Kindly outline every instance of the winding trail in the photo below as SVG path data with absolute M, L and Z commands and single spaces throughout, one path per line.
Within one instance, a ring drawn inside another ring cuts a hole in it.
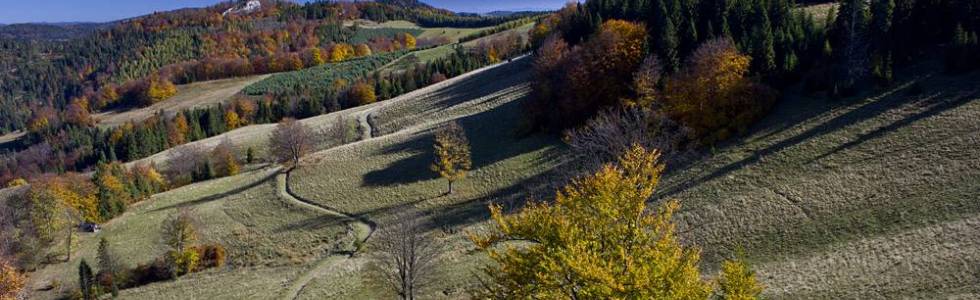
M 347 220 L 351 227 L 357 239 L 361 243 L 365 242 L 374 234 L 377 225 L 372 221 L 362 216 L 355 216 L 321 204 L 303 198 L 293 193 L 289 188 L 288 181 L 292 171 L 288 169 L 285 173 L 281 172 L 276 175 L 276 184 L 278 193 L 280 197 L 303 207 L 321 212 L 330 215 L 337 216 Z M 342 252 L 329 255 L 323 258 L 315 264 L 312 268 L 296 279 L 292 283 L 284 292 L 280 298 L 288 300 L 296 299 L 309 282 L 355 254 L 357 249 L 350 252 Z

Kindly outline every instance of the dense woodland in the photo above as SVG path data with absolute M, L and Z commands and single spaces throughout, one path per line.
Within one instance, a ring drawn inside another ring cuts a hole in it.
M 120 22 L 97 32 L 69 40 L 44 40 L 0 39 L 0 79 L 5 83 L 0 89 L 0 104 L 14 109 L 0 111 L 0 128 L 5 132 L 27 128 L 30 122 L 39 119 L 32 112 L 49 107 L 57 111 L 67 111 L 73 102 L 88 103 L 91 111 L 122 105 L 144 105 L 165 98 L 169 84 L 293 70 L 316 65 L 317 59 L 330 60 L 336 46 L 355 47 L 351 42 L 363 42 L 375 52 L 393 51 L 404 47 L 404 41 L 394 41 L 392 36 L 365 37 L 358 34 L 358 28 L 343 25 L 343 21 L 361 18 L 377 21 L 398 20 L 416 21 L 425 26 L 477 27 L 498 25 L 521 17 L 481 17 L 457 15 L 412 1 L 388 1 L 353 3 L 319 2 L 300 6 L 291 2 L 264 0 L 261 10 L 244 14 L 221 14 L 236 3 L 229 2 L 202 9 L 188 9 L 145 16 Z M 436 41 L 420 41 L 424 44 Z
M 744 131 L 767 111 L 781 88 L 802 82 L 808 92 L 824 92 L 832 96 L 847 96 L 862 88 L 887 86 L 892 83 L 895 69 L 924 59 L 944 57 L 949 72 L 960 72 L 978 67 L 976 31 L 980 30 L 980 3 L 969 0 L 928 1 L 904 0 L 844 1 L 824 19 L 819 20 L 808 14 L 791 0 L 754 1 L 704 0 L 700 1 L 634 0 L 595 0 L 580 4 L 571 4 L 536 26 L 532 32 L 532 40 L 537 47 L 535 98 L 528 106 L 530 127 L 558 131 L 579 126 L 600 111 L 624 105 L 651 109 L 691 129 L 693 139 L 702 144 L 712 144 Z

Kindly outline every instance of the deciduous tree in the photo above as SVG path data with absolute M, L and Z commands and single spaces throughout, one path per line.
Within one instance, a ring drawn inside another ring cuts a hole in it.
M 358 82 L 351 88 L 350 93 L 351 98 L 353 102 L 359 105 L 365 105 L 369 104 L 374 103 L 377 99 L 374 88 L 374 86 L 365 82 Z
M 402 299 L 410 300 L 415 298 L 432 282 L 440 252 L 440 248 L 435 240 L 427 230 L 429 225 L 425 217 L 413 208 L 401 213 L 390 223 L 382 227 L 378 232 L 377 249 L 373 256 L 374 266 L 373 271 L 384 286 L 393 291 Z
M 19 299 L 18 297 L 22 291 L 26 284 L 26 277 L 7 261 L 1 258 L 0 259 L 0 299 L 5 300 L 10 300 Z
M 490 257 L 495 263 L 484 268 L 487 279 L 478 297 L 484 298 L 622 299 L 707 299 L 711 292 L 711 283 L 701 278 L 698 266 L 700 250 L 679 244 L 671 217 L 680 205 L 675 201 L 666 202 L 652 214 L 646 211 L 647 202 L 653 194 L 664 168 L 659 162 L 660 153 L 656 150 L 648 151 L 638 146 L 624 153 L 617 164 L 609 164 L 593 175 L 575 181 L 556 194 L 554 202 L 533 202 L 515 214 L 507 215 L 499 205 L 490 206 L 494 224 L 488 233 L 469 235 L 481 250 L 503 242 L 520 243 L 506 245 L 503 250 L 490 250 Z
M 313 142 L 312 131 L 305 125 L 292 118 L 285 118 L 277 125 L 270 138 L 270 146 L 273 154 L 279 163 L 292 163 L 293 166 L 298 166 L 300 158 L 310 152 L 313 148 Z
M 197 241 L 197 221 L 192 210 L 188 208 L 180 208 L 177 212 L 172 213 L 165 219 L 161 225 L 161 236 L 163 244 L 170 250 L 182 253 L 195 242 Z
M 759 299 L 764 287 L 756 280 L 755 273 L 744 259 L 740 258 L 733 260 L 723 261 L 719 277 L 719 283 L 720 289 L 718 293 L 721 299 L 730 300 L 752 300 Z
M 436 133 L 434 146 L 435 162 L 429 167 L 435 172 L 448 181 L 448 189 L 447 194 L 453 194 L 453 183 L 463 178 L 472 166 L 469 142 L 462 127 L 457 122 L 451 122 Z

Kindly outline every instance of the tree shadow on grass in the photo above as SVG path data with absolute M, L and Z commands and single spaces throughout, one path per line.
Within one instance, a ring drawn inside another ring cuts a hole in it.
M 501 161 L 526 153 L 539 150 L 560 143 L 557 137 L 541 134 L 521 138 L 516 132 L 521 116 L 521 101 L 512 101 L 486 112 L 461 118 L 456 120 L 463 128 L 470 142 L 472 169 L 476 170 Z M 435 179 L 438 175 L 429 168 L 435 158 L 433 153 L 434 129 L 413 135 L 409 140 L 386 147 L 379 152 L 384 155 L 399 153 L 412 153 L 407 157 L 390 164 L 383 169 L 369 172 L 363 176 L 364 186 L 391 186 Z
M 750 156 L 735 162 L 730 163 L 706 175 L 667 187 L 657 194 L 655 198 L 669 198 L 691 187 L 696 186 L 715 179 L 724 177 L 735 171 L 759 162 L 763 157 L 774 154 L 791 147 L 869 119 L 875 118 L 887 112 L 898 108 L 910 102 L 910 96 L 904 92 L 913 85 L 910 83 L 905 85 L 877 95 L 877 99 L 860 105 L 852 110 L 848 111 L 792 137 L 781 140 L 767 147 L 754 151 Z M 728 145 L 735 145 L 740 141 L 733 141 Z
M 151 212 L 157 212 L 172 209 L 176 209 L 195 206 L 203 204 L 241 193 L 258 186 L 269 182 L 269 180 L 274 178 L 279 172 L 270 172 L 269 174 L 246 185 L 237 187 L 237 188 L 224 192 L 218 193 L 192 200 L 158 208 L 151 210 Z
M 898 129 L 912 124 L 917 121 L 934 116 L 946 111 L 959 107 L 977 99 L 978 91 L 976 90 L 954 97 L 945 97 L 937 96 L 923 101 L 922 105 L 925 110 L 908 116 L 902 119 L 887 125 L 879 127 L 872 131 L 861 135 L 855 139 L 846 143 L 840 145 L 825 153 L 811 159 L 806 163 L 811 163 L 825 158 L 845 150 L 852 148 L 869 141 L 883 136 Z

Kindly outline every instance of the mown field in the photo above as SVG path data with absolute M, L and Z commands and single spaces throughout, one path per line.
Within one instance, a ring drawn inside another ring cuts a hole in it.
M 475 33 L 492 28 L 493 27 L 465 28 L 439 27 L 421 27 L 409 21 L 400 20 L 378 23 L 366 20 L 356 20 L 358 21 L 349 22 L 348 26 L 357 23 L 360 28 L 373 28 L 408 29 L 421 30 L 422 32 L 415 37 L 420 38 L 446 38 L 455 44 L 459 39 Z
M 115 127 L 126 123 L 130 121 L 137 122 L 144 120 L 161 111 L 171 113 L 194 108 L 207 107 L 230 101 L 236 95 L 245 87 L 261 81 L 273 75 L 269 74 L 200 82 L 177 86 L 177 94 L 166 100 L 147 107 L 104 112 L 94 115 L 100 127 Z

